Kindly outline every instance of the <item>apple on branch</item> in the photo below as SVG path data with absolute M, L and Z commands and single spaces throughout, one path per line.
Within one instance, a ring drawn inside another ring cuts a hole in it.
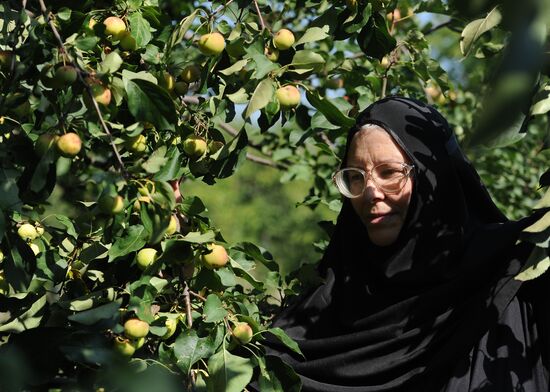
M 206 268 L 213 269 L 217 269 L 221 268 L 225 266 L 229 260 L 229 257 L 226 250 L 223 246 L 215 244 L 208 244 L 207 247 L 207 253 L 201 254 L 201 261 Z
M 115 16 L 111 16 L 106 18 L 103 22 L 105 26 L 105 34 L 110 35 L 115 39 L 120 39 L 121 35 L 126 29 L 126 25 L 124 21 L 120 18 Z
M 136 260 L 138 267 L 142 270 L 144 270 L 156 261 L 157 257 L 157 250 L 153 248 L 143 248 L 138 252 L 136 256 Z
M 286 50 L 290 48 L 291 48 L 295 41 L 295 39 L 294 35 L 290 30 L 286 29 L 282 29 L 277 32 L 273 38 L 273 43 L 275 47 L 276 48 L 280 50 Z
M 82 147 L 82 142 L 78 134 L 70 132 L 63 135 L 58 138 L 56 143 L 57 149 L 62 156 L 69 158 L 74 158 L 80 151 Z
M 288 109 L 296 107 L 300 103 L 301 99 L 300 92 L 296 86 L 290 85 L 286 85 L 276 90 L 276 96 L 281 106 L 282 107 Z
M 224 51 L 225 45 L 225 40 L 222 34 L 218 32 L 206 34 L 200 37 L 198 44 L 199 49 L 203 54 L 208 55 L 217 55 Z

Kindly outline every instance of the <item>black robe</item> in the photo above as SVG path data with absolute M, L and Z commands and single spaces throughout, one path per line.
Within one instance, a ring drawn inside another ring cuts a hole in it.
M 530 244 L 517 242 L 520 231 L 538 219 L 535 215 L 516 222 L 508 221 L 494 204 L 476 172 L 461 151 L 454 135 L 446 121 L 435 109 L 416 100 L 400 97 L 389 97 L 371 105 L 358 116 L 356 126 L 349 132 L 344 165 L 352 136 L 367 122 L 383 127 L 403 149 L 415 167 L 412 196 L 404 225 L 397 240 L 389 246 L 379 247 L 370 242 L 365 228 L 353 210 L 349 201 L 345 199 L 332 237 L 320 265 L 325 282 L 281 313 L 274 323 L 297 341 L 305 359 L 287 351 L 275 342 L 270 343 L 269 353 L 280 357 L 294 368 L 302 380 L 304 391 L 351 392 L 430 391 L 548 391 L 550 288 L 547 275 L 526 283 L 513 279 L 521 270 L 532 248 Z

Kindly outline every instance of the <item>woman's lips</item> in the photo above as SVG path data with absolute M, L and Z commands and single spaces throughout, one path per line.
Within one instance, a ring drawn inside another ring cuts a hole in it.
M 368 220 L 370 224 L 377 224 L 386 223 L 390 220 L 394 218 L 396 214 L 392 212 L 387 212 L 389 213 L 369 214 L 368 216 Z

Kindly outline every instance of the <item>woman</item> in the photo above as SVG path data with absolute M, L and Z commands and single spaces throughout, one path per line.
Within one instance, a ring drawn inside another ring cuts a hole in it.
M 345 198 L 334 233 L 321 263 L 326 282 L 279 316 L 275 323 L 297 341 L 305 358 L 287 352 L 279 346 L 273 346 L 273 352 L 293 367 L 300 376 L 305 391 L 453 391 L 549 391 L 548 377 L 550 312 L 548 274 L 526 283 L 515 280 L 531 251 L 530 245 L 517 242 L 520 231 L 537 220 L 537 215 L 517 222 L 508 221 L 493 203 L 475 171 L 463 155 L 447 122 L 435 109 L 416 100 L 400 97 L 389 97 L 373 104 L 358 116 L 356 127 L 349 132 L 343 164 L 333 179 Z

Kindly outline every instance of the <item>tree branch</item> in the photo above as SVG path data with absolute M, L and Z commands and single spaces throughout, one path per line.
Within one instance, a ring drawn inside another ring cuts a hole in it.
M 262 31 L 266 29 L 265 23 L 262 16 L 257 0 L 254 0 L 255 7 L 261 24 L 262 30 Z
M 79 80 L 84 86 L 91 99 L 91 101 L 98 116 L 102 127 L 104 131 L 108 136 L 116 158 L 122 172 L 122 176 L 126 179 L 130 177 L 123 163 L 111 133 L 108 128 L 104 120 L 97 102 L 94 98 L 91 88 L 84 79 L 83 74 L 87 74 L 87 71 L 81 69 L 79 65 L 71 60 L 64 46 L 63 41 L 52 20 L 49 14 L 46 6 L 43 0 L 39 0 L 41 10 L 58 42 L 61 53 L 70 60 L 70 63 L 78 70 L 77 75 Z

